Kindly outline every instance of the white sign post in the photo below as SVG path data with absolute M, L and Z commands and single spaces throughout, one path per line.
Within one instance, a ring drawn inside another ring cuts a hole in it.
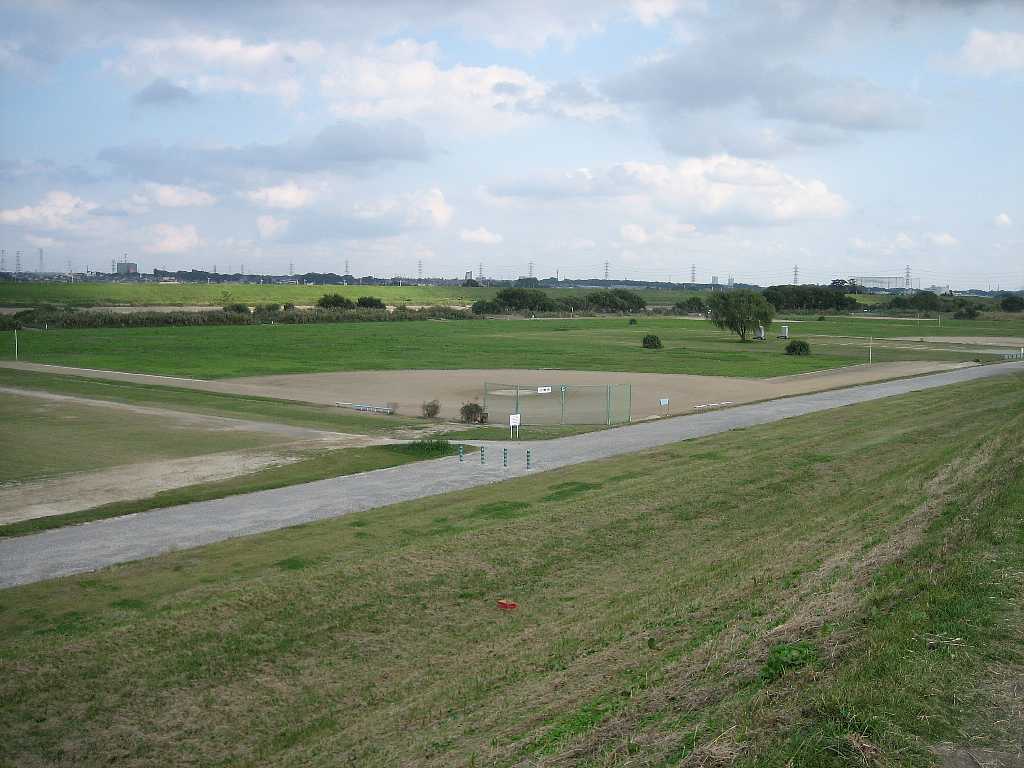
M 515 413 L 517 414 L 510 414 L 509 418 L 510 432 L 510 439 L 514 439 L 520 427 L 521 421 L 521 414 Z
M 552 386 L 540 386 L 536 388 L 538 394 L 552 394 Z

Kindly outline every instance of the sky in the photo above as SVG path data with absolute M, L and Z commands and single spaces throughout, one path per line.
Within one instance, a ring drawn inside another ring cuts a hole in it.
M 23 269 L 36 269 L 41 248 L 47 270 L 104 270 L 125 254 L 145 272 L 157 268 L 259 273 L 350 271 L 353 275 L 455 277 L 471 270 L 492 278 L 603 276 L 643 280 L 728 280 L 761 284 L 804 282 L 910 273 L 922 286 L 1024 288 L 1024 3 L 944 0 L 563 0 L 401 0 L 313 2 L 107 0 L 0 2 L 0 239 L 9 271 L 19 250 Z

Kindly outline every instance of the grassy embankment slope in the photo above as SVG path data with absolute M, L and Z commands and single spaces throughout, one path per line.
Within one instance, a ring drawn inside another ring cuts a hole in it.
M 325 293 L 339 293 L 353 299 L 369 295 L 375 296 L 392 305 L 404 304 L 419 305 L 435 304 L 467 306 L 478 300 L 493 298 L 498 289 L 432 286 L 317 286 L 298 285 L 214 284 L 90 283 L 30 283 L 0 282 L 0 306 L 37 306 L 43 302 L 81 307 L 126 305 L 131 306 L 220 306 L 226 303 L 225 291 L 230 295 L 227 301 L 253 304 L 268 303 L 312 305 Z M 669 305 L 701 293 L 696 291 L 643 289 L 638 291 L 651 305 Z M 545 289 L 548 294 L 555 297 L 582 296 L 594 289 L 570 288 Z
M 21 359 L 33 362 L 203 378 L 344 370 L 367 370 L 493 368 L 546 368 L 765 377 L 799 373 L 867 362 L 867 336 L 886 337 L 938 335 L 938 327 L 932 322 L 835 318 L 822 321 L 789 322 L 791 335 L 811 340 L 813 354 L 807 358 L 783 355 L 784 342 L 776 339 L 780 322 L 773 324 L 766 343 L 740 343 L 736 337 L 701 320 L 642 318 L 633 326 L 624 318 L 567 320 L 493 320 L 339 324 L 28 331 L 19 334 Z M 915 346 L 909 343 L 876 344 L 875 361 L 931 359 L 953 361 L 991 358 L 974 350 L 949 350 L 933 344 Z M 945 321 L 940 335 L 953 336 L 985 335 L 1024 336 L 1024 320 L 1007 321 Z M 662 350 L 642 349 L 641 340 L 646 333 L 657 333 L 665 344 Z M 0 359 L 13 359 L 13 341 L 10 331 L 0 337 Z
M 517 765 L 734 764 L 744 766 L 930 765 L 939 742 L 1003 745 L 1018 742 L 1005 696 L 1023 672 L 1021 598 L 1024 593 L 1024 483 L 1018 439 L 1024 423 L 1023 379 L 1015 376 L 893 398 L 445 496 L 220 544 L 0 593 L 0 764 L 234 765 Z M 494 605 L 503 596 L 520 602 L 518 611 L 502 614 Z

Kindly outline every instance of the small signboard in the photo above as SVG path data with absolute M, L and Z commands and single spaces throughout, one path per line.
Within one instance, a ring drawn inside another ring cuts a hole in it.
M 540 386 L 536 388 L 538 394 L 548 394 L 552 393 L 552 386 Z
M 510 438 L 514 439 L 516 431 L 520 428 L 521 420 L 521 414 L 516 413 L 509 415 Z
M 659 402 L 660 406 L 664 407 L 668 407 L 669 405 L 669 398 L 660 398 Z

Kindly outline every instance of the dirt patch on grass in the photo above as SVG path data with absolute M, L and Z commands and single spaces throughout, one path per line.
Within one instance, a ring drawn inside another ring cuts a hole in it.
M 966 344 L 988 346 L 997 346 L 1024 347 L 1024 337 L 1003 336 L 908 336 L 906 337 L 894 337 L 893 340 L 902 341 L 921 341 L 933 343 L 956 344 Z

